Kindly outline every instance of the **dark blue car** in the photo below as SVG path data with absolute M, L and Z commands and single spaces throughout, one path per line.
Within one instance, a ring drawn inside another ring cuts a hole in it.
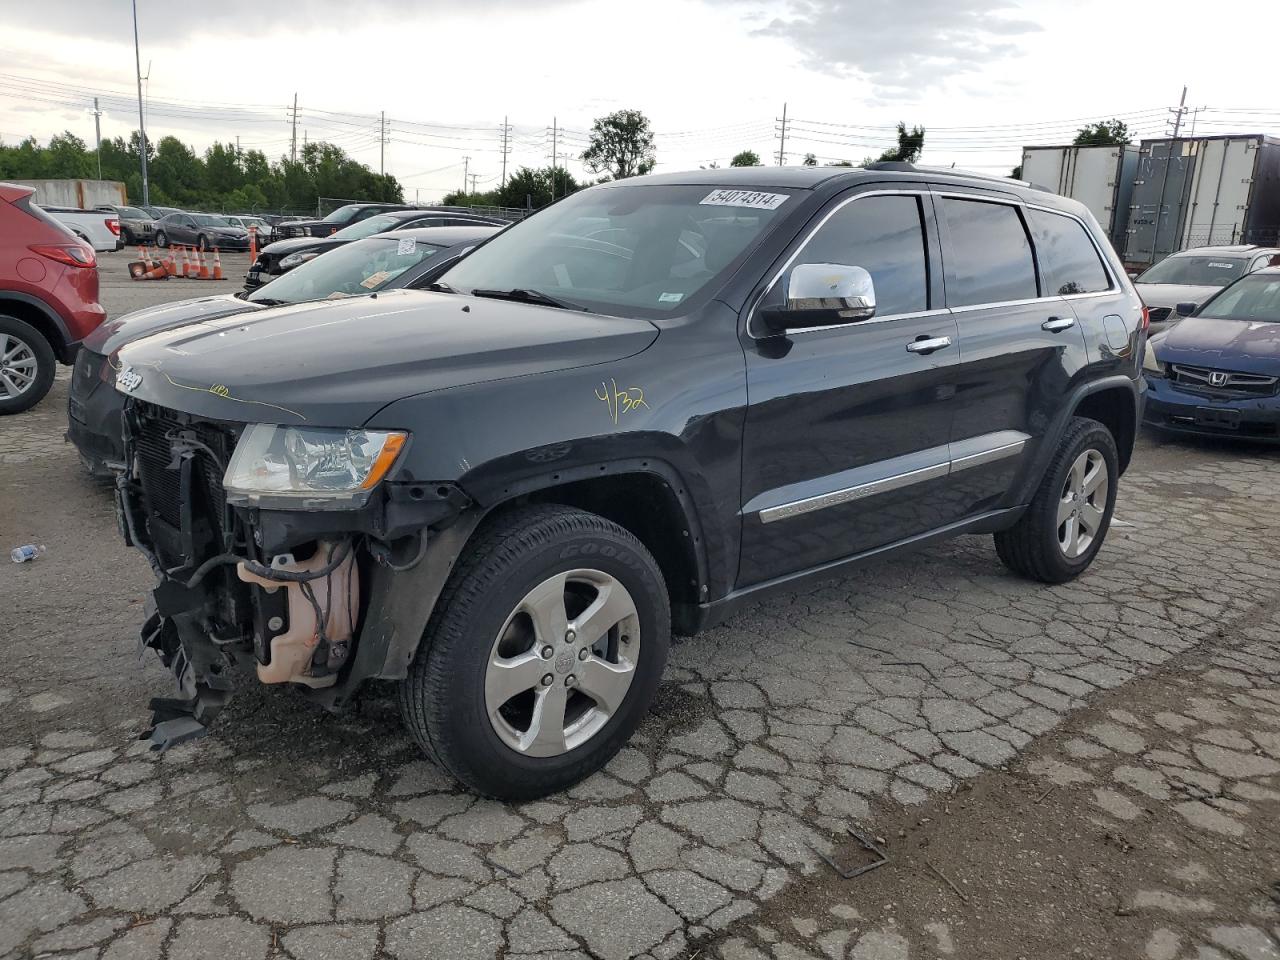
M 1163 431 L 1263 441 L 1280 441 L 1280 268 L 1267 268 L 1235 281 L 1165 332 L 1150 338 L 1143 368 L 1149 388 L 1144 417 L 1146 424 Z M 1179 304 L 1179 313 L 1190 310 L 1191 304 Z

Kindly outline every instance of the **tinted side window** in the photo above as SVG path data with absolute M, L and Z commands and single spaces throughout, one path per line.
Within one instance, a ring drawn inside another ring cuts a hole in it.
M 929 308 L 926 251 L 920 197 L 904 195 L 862 197 L 843 206 L 815 232 L 794 263 L 829 263 L 864 267 L 874 279 L 878 316 L 886 316 L 924 311 Z
M 947 256 L 947 304 L 952 307 L 1036 298 L 1039 294 L 1031 245 L 1017 207 L 1006 204 L 939 197 L 947 222 L 950 238 L 950 249 Z
M 1110 279 L 1084 227 L 1074 219 L 1038 210 L 1028 210 L 1028 216 L 1035 233 L 1037 249 L 1043 271 L 1047 280 L 1045 293 L 1063 295 L 1098 292 L 1111 289 Z

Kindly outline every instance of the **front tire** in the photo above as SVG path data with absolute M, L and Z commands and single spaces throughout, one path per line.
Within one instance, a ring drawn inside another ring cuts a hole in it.
M 158 247 L 163 249 L 169 247 L 169 240 L 165 232 L 161 230 L 155 233 L 155 242 Z
M 30 324 L 11 316 L 0 315 L 0 415 L 15 414 L 26 410 L 38 403 L 48 392 L 54 379 L 56 360 L 52 348 L 45 338 Z
M 481 794 L 508 801 L 529 801 L 565 789 L 601 768 L 631 736 L 653 700 L 666 660 L 670 634 L 670 604 L 661 570 L 644 545 L 627 530 L 599 516 L 564 506 L 536 505 L 501 514 L 482 525 L 446 584 L 408 677 L 400 683 L 399 702 L 405 726 L 424 751 L 459 780 Z
M 1102 545 L 1112 520 L 1119 476 L 1118 455 L 1114 438 L 1106 426 L 1090 418 L 1076 417 L 1071 420 L 1027 510 L 1014 527 L 994 534 L 996 550 L 1004 565 L 1017 574 L 1046 583 L 1062 583 L 1075 578 L 1088 568 Z

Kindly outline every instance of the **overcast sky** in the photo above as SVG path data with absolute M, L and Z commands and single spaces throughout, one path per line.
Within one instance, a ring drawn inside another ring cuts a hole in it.
M 1159 136 L 1185 82 L 1189 106 L 1213 108 L 1197 117 L 1197 132 L 1280 131 L 1273 49 L 1280 9 L 1262 3 L 1218 17 L 1203 2 L 1150 5 L 1103 0 L 655 0 L 629 5 L 607 0 L 292 0 L 138 1 L 142 70 L 148 73 L 149 137 L 173 134 L 202 150 L 213 140 L 234 141 L 276 157 L 289 150 L 289 105 L 298 94 L 300 138 L 332 140 L 378 170 L 378 113 L 388 115 L 387 171 L 401 179 L 409 199 L 431 200 L 463 184 L 464 156 L 481 189 L 494 185 L 501 172 L 501 125 L 505 115 L 513 126 L 508 167 L 549 163 L 553 117 L 563 131 L 556 146 L 574 173 L 592 118 L 626 106 L 645 111 L 657 132 L 660 171 L 720 164 L 745 147 L 776 163 L 776 128 L 785 102 L 791 123 L 785 158 L 797 164 L 804 154 L 857 161 L 890 145 L 897 120 L 927 127 L 925 162 L 1008 174 L 1024 143 L 1067 142 L 1082 119 L 1122 115 L 1141 136 Z M 92 95 L 104 97 L 103 136 L 125 135 L 137 126 L 130 0 L 0 0 L 0 141 L 72 130 L 93 144 Z

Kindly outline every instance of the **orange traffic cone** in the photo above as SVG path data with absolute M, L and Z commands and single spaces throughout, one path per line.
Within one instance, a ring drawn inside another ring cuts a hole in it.
M 181 274 L 183 278 L 190 278 L 191 274 L 191 267 L 187 247 L 181 247 Z
M 138 246 L 138 260 L 142 262 L 146 262 L 146 254 L 144 245 L 140 244 Z
M 257 231 L 256 226 L 252 225 L 249 228 L 249 250 L 250 264 L 256 261 L 256 253 Z
M 167 276 L 177 276 L 177 266 L 174 251 L 171 246 L 167 251 L 164 263 Z
M 203 250 L 197 250 L 199 268 L 198 279 L 207 280 L 211 278 L 207 263 L 205 258 L 205 254 Z
M 214 259 L 213 268 L 213 274 L 212 279 L 217 280 L 222 280 L 223 276 L 222 267 L 220 259 L 220 254 L 218 248 L 214 248 L 213 255 Z

